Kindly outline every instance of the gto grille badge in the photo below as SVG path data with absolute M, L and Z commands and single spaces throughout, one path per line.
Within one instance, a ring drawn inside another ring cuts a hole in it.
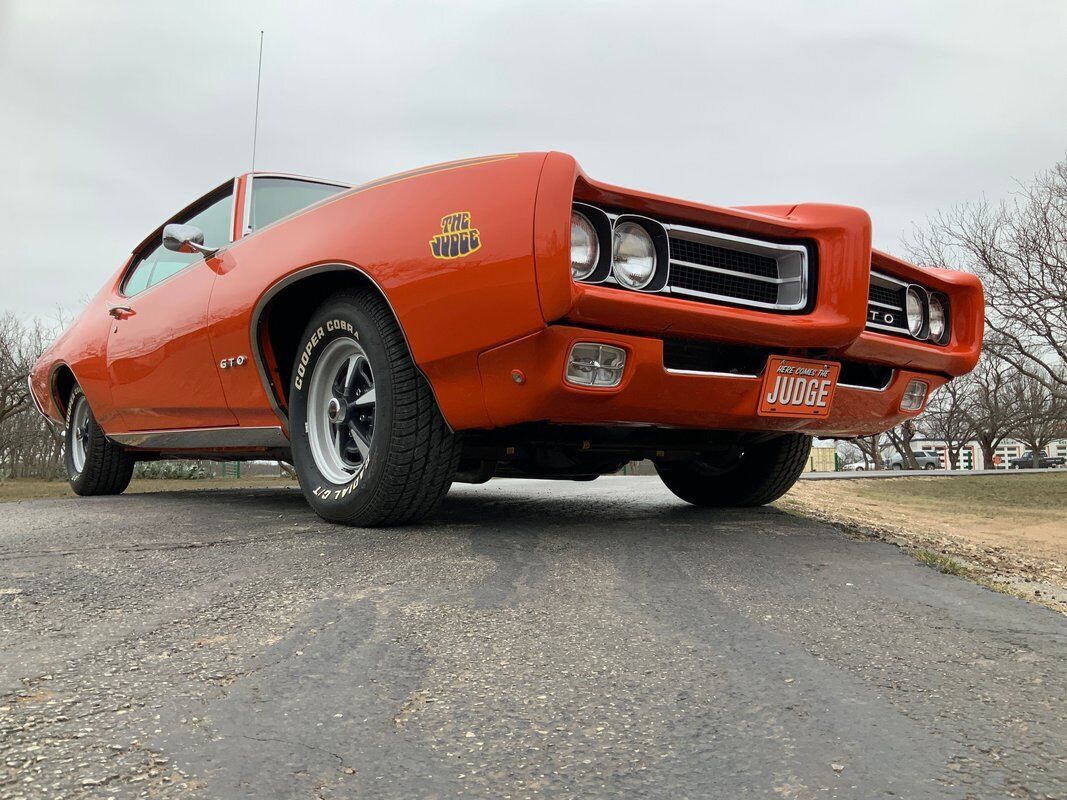
M 887 325 L 894 325 L 896 322 L 895 315 L 888 312 L 880 312 L 875 309 L 868 309 L 869 321 L 874 322 L 881 322 Z
M 247 357 L 243 355 L 239 355 L 239 356 L 222 359 L 219 363 L 220 369 L 225 369 L 242 366 L 247 362 Z

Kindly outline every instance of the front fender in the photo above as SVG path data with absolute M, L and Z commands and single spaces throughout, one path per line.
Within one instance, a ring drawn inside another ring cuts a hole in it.
M 274 286 L 301 271 L 328 264 L 350 264 L 371 279 L 391 305 L 406 336 L 415 363 L 430 380 L 446 420 L 456 429 L 489 425 L 482 398 L 477 357 L 487 349 L 545 328 L 536 285 L 533 254 L 534 212 L 544 153 L 529 153 L 489 157 L 427 168 L 352 189 L 303 213 L 257 232 L 234 244 L 213 288 L 209 317 L 213 349 L 222 356 L 253 352 L 255 308 Z M 263 424 L 262 411 L 271 399 L 253 371 L 226 376 L 227 399 L 243 424 Z M 477 230 L 477 246 L 442 252 L 439 237 L 455 230 Z

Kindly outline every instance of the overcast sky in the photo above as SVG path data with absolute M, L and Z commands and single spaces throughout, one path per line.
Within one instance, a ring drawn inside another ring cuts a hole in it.
M 0 229 L 2 245 L 0 309 L 47 317 L 57 305 L 76 311 L 145 235 L 175 211 L 227 178 L 250 167 L 259 29 L 266 29 L 257 167 L 358 182 L 428 163 L 497 152 L 557 149 L 573 154 L 593 178 L 716 205 L 821 201 L 860 205 L 872 213 L 876 246 L 899 251 L 901 236 L 933 211 L 981 196 L 1001 197 L 1023 179 L 1063 158 L 1067 149 L 1067 4 L 1063 0 L 864 2 L 553 2 L 317 3 L 76 2 L 0 0 Z

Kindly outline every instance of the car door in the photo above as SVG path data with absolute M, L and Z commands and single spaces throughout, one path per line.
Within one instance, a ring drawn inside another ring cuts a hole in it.
M 207 327 L 207 312 L 217 270 L 227 257 L 224 251 L 206 260 L 199 255 L 173 252 L 162 247 L 161 229 L 138 251 L 114 295 L 108 312 L 114 317 L 108 338 L 107 369 L 115 407 L 128 431 L 147 431 L 234 426 L 238 423 L 225 402 L 217 359 L 212 350 Z M 202 230 L 206 246 L 229 245 L 233 228 L 233 182 L 228 182 L 170 221 L 194 225 Z
M 234 244 L 225 263 L 220 265 L 212 294 L 208 320 L 212 333 L 212 340 L 221 357 L 249 357 L 253 353 L 249 322 L 254 306 L 266 288 L 277 276 L 266 269 L 262 257 L 257 260 L 247 255 L 246 242 L 254 246 L 254 234 L 288 216 L 350 188 L 346 185 L 299 177 L 257 173 L 243 177 L 244 190 L 238 194 L 244 198 L 241 232 L 245 235 Z M 223 385 L 229 406 L 241 425 L 249 427 L 277 426 L 277 414 L 265 403 L 264 388 L 259 371 L 249 362 L 247 367 L 222 371 Z

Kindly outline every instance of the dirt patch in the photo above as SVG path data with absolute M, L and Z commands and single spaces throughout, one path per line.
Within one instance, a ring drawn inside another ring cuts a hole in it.
M 995 589 L 1009 592 L 1067 613 L 1067 474 L 1043 474 L 1030 476 L 985 476 L 942 478 L 905 478 L 881 481 L 870 480 L 799 482 L 777 505 L 785 510 L 829 521 L 853 531 L 891 541 L 915 553 L 922 551 L 939 554 L 961 564 L 964 575 Z

